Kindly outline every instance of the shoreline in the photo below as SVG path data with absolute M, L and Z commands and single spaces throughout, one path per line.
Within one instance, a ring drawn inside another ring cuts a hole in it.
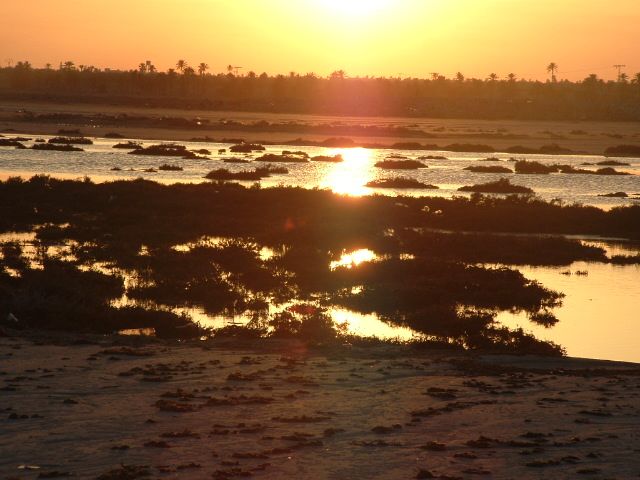
M 419 143 L 425 151 L 440 151 L 447 146 L 459 144 L 483 145 L 492 148 L 485 153 L 531 154 L 544 146 L 559 145 L 558 153 L 566 149 L 566 154 L 594 155 L 601 156 L 607 148 L 622 144 L 638 144 L 640 140 L 640 126 L 632 121 L 621 125 L 615 122 L 569 122 L 443 119 L 367 117 L 341 117 L 233 112 L 219 112 L 142 108 L 83 105 L 33 104 L 19 105 L 6 102 L 0 105 L 0 132 L 6 134 L 21 133 L 57 135 L 59 129 L 78 128 L 87 136 L 101 137 L 114 132 L 129 138 L 164 141 L 189 141 L 197 137 L 209 137 L 217 140 L 228 139 L 279 145 L 320 146 L 329 139 L 342 139 L 340 146 L 389 149 L 394 148 L 394 144 Z M 171 121 L 191 122 L 188 118 L 201 120 L 203 124 L 197 128 L 171 127 Z M 15 117 L 25 110 L 36 116 L 43 115 L 52 120 L 45 122 Z M 123 115 L 124 120 L 114 125 L 102 125 L 98 112 L 115 119 Z M 136 125 L 122 125 L 128 118 L 135 118 Z M 353 134 L 354 129 L 369 131 L 366 135 Z M 170 121 L 159 128 L 156 124 L 164 118 Z M 521 147 L 521 151 L 506 152 L 509 147 Z M 223 129 L 214 128 L 218 122 Z M 550 151 L 541 153 L 555 154 Z

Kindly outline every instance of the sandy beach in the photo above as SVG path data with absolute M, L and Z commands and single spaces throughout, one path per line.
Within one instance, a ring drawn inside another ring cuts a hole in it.
M 564 358 L 486 356 L 398 346 L 310 348 L 298 342 L 264 341 L 242 344 L 216 340 L 178 344 L 130 337 L 75 336 L 5 331 L 0 339 L 0 412 L 0 477 L 8 479 L 63 478 L 131 479 L 136 478 L 369 478 L 392 479 L 423 478 L 459 479 L 478 478 L 636 478 L 640 473 L 639 365 Z

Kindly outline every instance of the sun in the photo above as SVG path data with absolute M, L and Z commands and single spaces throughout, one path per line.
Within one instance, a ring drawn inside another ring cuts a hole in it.
M 315 0 L 316 3 L 321 6 L 331 14 L 338 16 L 353 18 L 360 17 L 366 17 L 381 13 L 386 9 L 393 5 L 393 0 Z

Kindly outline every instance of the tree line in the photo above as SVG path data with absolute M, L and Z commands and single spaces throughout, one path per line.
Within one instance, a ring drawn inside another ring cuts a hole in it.
M 180 59 L 173 68 L 160 72 L 151 61 L 141 62 L 136 69 L 127 70 L 99 69 L 90 65 L 77 65 L 72 61 L 61 62 L 56 69 L 50 63 L 43 68 L 34 68 L 27 60 L 0 69 L 0 94 L 3 98 L 119 104 L 136 106 L 171 107 L 194 109 L 345 115 L 368 115 L 453 118 L 550 120 L 597 120 L 640 121 L 640 72 L 631 77 L 621 72 L 616 81 L 606 81 L 593 74 L 577 82 L 557 79 L 558 65 L 553 62 L 546 67 L 550 77 L 545 81 L 520 79 L 513 72 L 502 78 L 492 72 L 485 78 L 468 78 L 460 72 L 450 78 L 434 71 L 429 78 L 349 77 L 345 71 L 338 69 L 325 78 L 312 73 L 279 75 L 258 74 L 254 72 L 240 73 L 240 68 L 229 64 L 224 73 L 209 73 L 210 67 L 204 62 L 192 66 Z

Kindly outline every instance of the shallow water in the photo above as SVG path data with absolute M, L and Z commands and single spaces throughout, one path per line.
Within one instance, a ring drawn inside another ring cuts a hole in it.
M 537 338 L 552 341 L 565 347 L 569 356 L 636 362 L 640 362 L 640 265 L 619 266 L 608 264 L 585 262 L 575 262 L 569 267 L 517 267 L 526 277 L 539 282 L 548 288 L 564 293 L 563 305 L 553 311 L 559 320 L 556 326 L 547 328 L 530 323 L 524 314 L 499 313 L 496 319 L 509 328 L 521 328 L 534 334 Z M 608 255 L 630 255 L 639 253 L 639 248 L 632 248 L 616 243 L 588 241 L 587 244 L 604 247 Z
M 96 181 L 143 178 L 164 183 L 198 183 L 208 181 L 203 178 L 211 169 L 226 168 L 232 171 L 250 170 L 265 163 L 234 164 L 224 163 L 223 158 L 235 157 L 253 159 L 265 153 L 280 153 L 284 150 L 301 150 L 312 156 L 342 154 L 346 161 L 336 164 L 317 162 L 283 164 L 291 173 L 269 177 L 260 182 L 264 186 L 286 185 L 310 188 L 325 188 L 341 194 L 360 195 L 378 194 L 393 195 L 421 195 L 438 196 L 469 195 L 457 192 L 458 187 L 493 181 L 505 177 L 510 178 L 513 183 L 530 187 L 541 197 L 547 200 L 558 198 L 566 202 L 577 202 L 609 208 L 640 201 L 640 159 L 622 159 L 631 166 L 614 167 L 618 170 L 635 174 L 631 176 L 573 175 L 564 174 L 528 175 L 475 173 L 463 170 L 469 165 L 499 165 L 513 168 L 511 157 L 524 158 L 549 163 L 562 163 L 593 170 L 599 167 L 580 165 L 584 163 L 597 163 L 606 157 L 577 155 L 562 156 L 465 153 L 372 149 L 334 149 L 315 147 L 268 146 L 266 151 L 251 155 L 224 153 L 216 154 L 219 149 L 229 148 L 229 144 L 194 142 L 179 142 L 191 149 L 207 149 L 214 152 L 209 159 L 182 159 L 171 157 L 129 155 L 128 150 L 112 149 L 113 145 L 126 140 L 94 138 L 94 145 L 81 146 L 85 152 L 52 152 L 32 150 L 17 150 L 11 147 L 0 147 L 0 178 L 18 175 L 25 177 L 40 173 L 69 178 L 88 176 Z M 427 155 L 443 156 L 447 159 L 432 159 L 423 161 L 429 168 L 406 171 L 390 171 L 373 167 L 376 162 L 386 158 L 391 154 L 402 155 L 412 159 Z M 437 185 L 439 190 L 388 189 L 372 189 L 365 186 L 368 181 L 392 177 L 410 177 L 424 183 Z M 144 169 L 157 168 L 164 163 L 175 164 L 184 167 L 183 171 L 161 171 L 147 174 Z M 628 193 L 632 198 L 604 198 L 597 195 L 622 191 Z M 500 162 L 479 162 L 488 157 L 497 157 Z M 140 142 L 145 146 L 160 143 L 151 141 Z M 33 142 L 23 142 L 29 147 Z M 111 171 L 116 166 L 121 171 Z M 46 139 L 51 136 L 37 136 Z
M 521 271 L 528 279 L 537 281 L 547 288 L 564 293 L 563 305 L 553 310 L 560 322 L 549 329 L 530 322 L 525 313 L 499 312 L 495 320 L 511 329 L 522 328 L 540 339 L 554 342 L 564 347 L 569 356 L 635 362 L 640 362 L 640 265 L 616 265 L 588 262 L 575 262 L 567 267 L 528 267 L 524 266 L 510 267 Z M 409 328 L 396 326 L 383 321 L 375 314 L 366 315 L 335 306 L 327 311 L 337 324 L 347 323 L 349 333 L 363 336 L 404 341 L 419 337 L 418 333 Z M 340 259 L 331 264 L 330 268 L 355 268 L 364 262 L 377 260 L 378 256 L 370 250 L 358 250 L 344 253 Z M 250 317 L 210 317 L 198 309 L 183 310 L 205 326 L 219 328 L 232 323 L 246 324 Z M 590 240 L 584 243 L 604 248 L 608 255 L 634 255 L 640 253 L 640 247 L 634 247 L 621 243 Z M 270 313 L 282 310 L 273 308 Z
M 615 265 L 591 262 L 575 262 L 569 266 L 548 267 L 510 266 L 520 271 L 529 279 L 540 283 L 547 288 L 564 293 L 563 305 L 553 310 L 559 322 L 550 329 L 530 322 L 525 313 L 498 312 L 496 321 L 512 329 L 521 328 L 540 339 L 554 342 L 564 347 L 570 356 L 635 362 L 640 362 L 640 265 Z M 328 313 L 338 325 L 347 324 L 348 333 L 362 336 L 405 341 L 420 337 L 418 333 L 406 327 L 400 327 L 386 322 L 374 314 L 362 314 L 340 307 L 328 307 Z M 175 308 L 152 305 L 188 315 L 203 326 L 216 329 L 232 324 L 245 325 L 251 320 L 251 315 L 209 315 L 200 307 L 179 307 Z M 42 268 L 34 232 L 6 232 L 0 235 L 0 242 L 20 242 L 32 268 Z M 340 257 L 326 268 L 356 268 L 363 263 L 380 260 L 380 256 L 367 248 L 353 251 L 344 251 Z M 607 255 L 636 255 L 640 253 L 640 246 L 618 241 L 606 241 L 592 237 L 582 242 L 605 249 Z M 117 273 L 123 277 L 127 288 L 136 281 L 133 273 L 95 264 L 93 268 L 108 274 Z M 206 237 L 190 244 L 178 245 L 173 248 L 181 250 L 200 244 L 218 244 L 225 239 Z M 47 245 L 47 254 L 68 257 L 69 245 Z M 113 302 L 114 306 L 147 305 L 132 300 L 125 296 Z M 293 304 L 269 305 L 269 315 L 282 311 Z M 265 247 L 261 252 L 264 261 L 279 253 Z M 126 334 L 140 334 L 128 330 Z

